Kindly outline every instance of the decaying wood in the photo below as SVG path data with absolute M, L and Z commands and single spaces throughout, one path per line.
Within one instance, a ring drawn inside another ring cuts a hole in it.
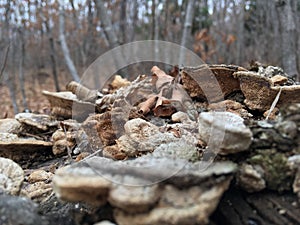
M 236 189 L 232 189 L 225 194 L 212 218 L 212 219 L 216 224 L 225 225 L 247 225 L 251 224 L 264 225 L 270 225 L 268 224 L 277 225 L 287 224 L 289 225 L 300 224 L 300 219 L 299 215 L 300 205 L 295 199 L 295 195 L 288 193 L 281 195 L 275 192 L 265 192 L 253 194 L 248 194 Z
M 284 86 L 275 86 L 271 79 L 257 75 L 256 73 L 251 72 L 239 71 L 232 75 L 240 80 L 240 86 L 242 91 L 246 98 L 245 103 L 250 109 L 257 110 L 261 110 L 261 111 L 270 109 L 270 108 L 280 89 L 282 90 L 277 106 L 278 107 L 289 104 L 299 102 L 300 96 L 300 85 Z
M 81 84 L 74 81 L 71 81 L 66 87 L 67 91 L 69 91 L 76 95 L 79 100 L 81 100 L 89 102 L 94 103 L 98 96 L 98 91 L 96 90 L 91 90 L 82 85 Z
M 45 95 L 50 103 L 51 107 L 51 112 L 54 116 L 61 117 L 66 119 L 75 118 L 79 119 L 79 120 L 83 118 L 85 119 L 90 113 L 94 113 L 95 111 L 95 105 L 89 102 L 87 102 L 79 101 L 76 96 L 71 92 L 57 92 L 59 93 L 54 92 L 42 91 L 43 95 Z
M 52 152 L 52 142 L 47 142 L 38 140 L 24 139 L 20 139 L 9 142 L 3 141 L 0 141 L 0 157 L 3 157 L 11 159 L 21 164 L 31 163 L 40 161 L 44 161 L 48 159 L 49 158 L 53 157 Z
M 246 71 L 246 69 L 237 66 L 229 65 L 202 65 L 198 67 L 184 67 L 182 71 L 182 80 L 183 86 L 192 98 L 207 99 L 210 103 L 219 101 L 223 99 L 232 92 L 240 90 L 239 80 L 233 77 L 233 73 L 239 71 Z
M 245 97 L 245 103 L 250 109 L 264 111 L 269 110 L 278 92 L 282 89 L 282 93 L 278 102 L 277 107 L 287 104 L 299 102 L 300 94 L 300 85 L 292 85 L 278 86 L 285 83 L 288 79 L 281 76 L 266 77 L 261 74 L 251 71 L 247 71 L 246 69 L 236 66 L 228 65 L 204 65 L 194 68 L 183 68 L 182 77 L 183 86 L 190 95 L 189 96 L 207 100 L 211 103 L 223 100 L 230 94 L 236 91 L 241 91 Z

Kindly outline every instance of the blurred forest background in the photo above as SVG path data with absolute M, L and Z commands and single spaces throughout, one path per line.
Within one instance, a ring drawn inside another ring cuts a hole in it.
M 217 64 L 218 63 L 235 64 L 247 67 L 252 60 L 283 67 L 286 73 L 295 77 L 299 76 L 300 58 L 299 48 L 300 44 L 300 0 L 128 0 L 46 0 L 0 0 L 0 92 L 1 96 L 0 113 L 0 118 L 11 117 L 16 113 L 28 109 L 35 111 L 42 111 L 47 109 L 47 103 L 40 93 L 42 89 L 53 91 L 58 90 L 63 90 L 66 83 L 71 80 L 78 80 L 86 68 L 99 56 L 110 49 L 122 44 L 138 40 L 162 40 L 181 44 L 191 49 L 207 63 Z

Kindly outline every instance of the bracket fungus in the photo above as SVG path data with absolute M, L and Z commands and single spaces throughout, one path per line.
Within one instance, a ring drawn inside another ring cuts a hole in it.
M 210 103 L 223 100 L 230 94 L 237 91 L 241 91 L 245 98 L 245 102 L 246 106 L 253 110 L 265 111 L 269 109 L 279 91 L 282 90 L 277 106 L 278 107 L 287 104 L 296 103 L 300 101 L 300 85 L 296 85 L 288 82 L 288 78 L 282 75 L 274 74 L 271 76 L 267 69 L 259 72 L 248 71 L 244 68 L 232 65 L 202 65 L 198 67 L 184 67 L 182 73 L 182 78 L 183 86 L 190 95 L 192 97 L 196 97 L 204 100 L 208 95 Z M 197 85 L 201 83 L 201 87 Z M 221 92 L 215 91 L 217 90 L 221 90 Z
M 1 158 L 0 156 L 0 189 L 3 189 L 5 193 L 6 192 L 13 195 L 17 195 L 20 191 L 24 178 L 24 172 L 23 170 L 18 164 L 11 160 L 6 158 Z
M 292 169 L 296 171 L 296 173 L 293 184 L 293 190 L 298 196 L 299 201 L 300 199 L 300 154 L 296 155 L 295 155 L 288 158 L 288 164 L 290 167 Z
M 10 133 L 15 134 L 19 133 L 20 129 L 21 131 L 21 126 L 20 122 L 19 122 L 15 119 L 10 118 L 10 119 L 8 118 L 6 119 L 0 119 L 0 133 Z
M 210 102 L 216 102 L 224 99 L 228 95 L 233 92 L 240 90 L 239 80 L 234 77 L 233 74 L 238 71 L 247 71 L 244 68 L 232 65 L 207 65 L 205 64 L 198 67 L 184 67 L 182 71 L 182 80 L 183 86 L 192 98 L 196 97 L 202 99 L 206 99 L 208 96 Z M 221 89 L 222 93 L 216 91 Z M 201 84 L 201 87 L 198 85 Z
M 71 92 L 57 92 L 42 91 L 43 95 L 45 95 L 50 103 L 51 107 L 51 111 L 52 115 L 66 119 L 75 118 L 81 119 L 86 118 L 89 114 L 90 113 L 94 113 L 95 111 L 95 104 L 88 102 L 78 100 L 77 96 L 75 95 Z
M 238 152 L 247 150 L 251 143 L 252 137 L 252 133 L 250 129 L 245 126 L 241 117 L 235 114 L 228 112 L 202 112 L 199 117 L 199 134 L 201 139 L 207 143 L 214 145 L 209 147 L 217 148 L 219 154 L 225 155 Z M 211 140 L 218 140 L 217 142 L 221 143 L 220 147 L 214 142 L 213 144 Z
M 41 132 L 49 131 L 50 129 L 54 130 L 57 129 L 58 125 L 58 121 L 54 118 L 48 115 L 39 114 L 29 113 L 20 113 L 15 116 L 15 119 L 21 123 L 23 127 L 23 129 L 33 129 L 38 131 Z
M 3 157 L 11 159 L 18 162 L 19 163 L 28 163 L 29 158 L 30 159 L 35 159 L 36 161 L 41 160 L 45 160 L 46 157 L 47 159 L 47 155 L 52 155 L 52 142 L 50 142 L 32 139 L 18 138 L 12 141 L 6 141 L 8 140 L 2 141 L 0 139 L 0 157 Z
M 293 103 L 299 103 L 300 99 L 300 85 L 281 86 L 277 85 L 272 80 L 272 78 L 268 78 L 260 75 L 254 72 L 242 71 L 238 71 L 233 74 L 234 77 L 239 79 L 240 83 L 240 87 L 246 99 L 245 103 L 250 109 L 264 111 L 268 110 L 271 106 L 279 91 L 281 90 L 281 94 L 278 102 L 276 107 L 281 107 L 281 106 Z
M 155 224 L 176 225 L 196 223 L 201 224 L 207 223 L 210 215 L 215 209 L 222 194 L 228 187 L 233 174 L 236 170 L 235 164 L 228 162 L 221 162 L 203 166 L 200 162 L 194 163 L 189 163 L 183 160 L 170 160 L 166 158 L 156 159 L 143 158 L 143 157 L 123 162 L 121 161 L 114 161 L 100 157 L 92 157 L 81 162 L 58 170 L 53 179 L 54 189 L 58 197 L 65 200 L 74 201 L 82 201 L 91 204 L 105 204 L 107 201 L 113 208 L 116 221 L 120 225 L 136 225 Z M 207 168 L 202 171 L 201 168 Z

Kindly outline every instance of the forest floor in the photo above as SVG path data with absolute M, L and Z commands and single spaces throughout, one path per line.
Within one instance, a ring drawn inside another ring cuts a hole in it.
M 29 71 L 25 72 L 25 92 L 28 106 L 28 110 L 38 113 L 43 113 L 51 109 L 48 101 L 42 94 L 43 90 L 51 91 L 55 91 L 55 86 L 53 78 L 49 70 L 38 71 Z M 0 111 L 0 119 L 9 118 L 13 118 L 14 116 L 13 101 L 10 95 L 8 86 L 0 82 L 0 94 L 1 98 Z M 16 101 L 20 112 L 24 112 L 25 108 L 22 103 L 22 98 L 20 90 L 20 85 L 17 81 L 15 85 Z M 61 91 L 65 90 L 65 85 L 72 79 L 66 72 L 62 70 L 59 74 L 59 82 Z

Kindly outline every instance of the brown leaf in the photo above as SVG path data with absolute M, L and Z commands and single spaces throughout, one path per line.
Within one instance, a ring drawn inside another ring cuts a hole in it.
M 103 156 L 109 158 L 111 158 L 117 160 L 122 160 L 126 159 L 127 156 L 119 150 L 118 146 L 117 145 L 113 145 L 111 146 L 106 146 L 103 150 Z
M 198 116 L 197 110 L 196 109 L 192 101 L 192 100 L 181 84 L 174 84 L 172 90 L 172 97 L 171 99 L 173 107 L 175 107 L 177 111 L 187 112 L 187 113 L 191 119 L 196 120 L 196 119 Z
M 177 77 L 179 73 L 179 69 L 178 65 L 176 65 L 169 71 L 169 75 L 175 78 L 176 77 Z
M 148 99 L 140 104 L 140 108 L 138 112 L 144 115 L 148 114 L 150 111 L 155 105 L 157 101 L 158 97 L 157 95 L 150 95 Z
M 156 88 L 159 92 L 157 100 L 155 107 L 153 111 L 155 116 L 171 116 L 174 112 L 179 111 L 183 111 L 185 112 L 191 110 L 194 112 L 190 113 L 193 117 L 196 117 L 195 110 L 191 109 L 192 101 L 190 97 L 185 90 L 180 84 L 176 82 L 175 78 L 167 74 L 156 66 L 154 66 L 151 71 L 153 74 L 152 83 Z
M 174 78 L 169 75 L 166 74 L 166 73 L 156 66 L 153 66 L 151 70 L 152 74 L 152 84 L 157 88 L 155 89 L 159 92 L 163 86 L 164 87 L 166 85 L 171 83 L 174 79 Z
M 166 117 L 170 116 L 177 111 L 176 110 L 171 104 L 169 105 L 160 105 L 156 107 L 155 108 L 153 111 L 155 116 L 162 117 Z
M 160 95 L 158 95 L 158 98 L 154 109 L 153 110 L 155 116 L 161 117 L 165 117 L 170 116 L 174 113 L 176 112 L 176 108 L 173 107 L 170 100 Z
M 131 84 L 131 82 L 127 80 L 128 79 L 122 77 L 119 75 L 115 75 L 114 79 L 109 85 L 109 89 L 111 94 L 112 93 L 122 87 L 123 87 L 127 86 Z
M 178 128 L 174 128 L 170 127 L 166 130 L 171 133 L 172 133 L 175 137 L 180 138 L 182 135 L 179 129 Z

